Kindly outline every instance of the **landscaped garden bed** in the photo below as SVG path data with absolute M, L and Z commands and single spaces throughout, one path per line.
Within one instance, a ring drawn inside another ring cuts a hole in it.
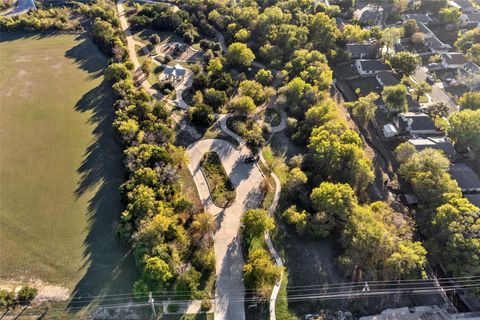
M 211 195 L 213 203 L 219 207 L 225 208 L 231 205 L 236 196 L 235 189 L 226 172 L 217 153 L 213 152 L 207 152 L 204 156 L 201 162 L 201 168 L 207 182 Z
M 280 113 L 276 110 L 272 108 L 267 108 L 265 112 L 265 122 L 269 124 L 271 127 L 275 127 L 279 125 L 280 125 L 281 119 Z

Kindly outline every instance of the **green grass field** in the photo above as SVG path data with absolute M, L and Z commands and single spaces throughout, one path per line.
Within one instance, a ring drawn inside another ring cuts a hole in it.
M 122 152 L 115 139 L 112 127 L 113 115 L 113 102 L 108 84 L 102 81 L 106 60 L 89 39 L 78 35 L 44 35 L 29 36 L 2 34 L 0 45 L 0 104 L 0 280 L 25 278 L 68 287 L 74 296 L 129 293 L 136 273 L 132 258 L 127 254 L 127 248 L 116 238 L 115 231 L 122 208 L 118 188 L 123 180 Z

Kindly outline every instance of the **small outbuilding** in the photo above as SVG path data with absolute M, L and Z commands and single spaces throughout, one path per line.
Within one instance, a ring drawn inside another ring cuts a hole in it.
M 399 133 L 393 124 L 387 124 L 383 126 L 383 133 L 386 138 L 391 138 L 397 135 Z

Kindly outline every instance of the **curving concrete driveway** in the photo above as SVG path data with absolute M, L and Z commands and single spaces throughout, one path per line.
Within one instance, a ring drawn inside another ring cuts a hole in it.
M 263 195 L 260 187 L 263 177 L 261 172 L 256 164 L 245 164 L 243 160 L 249 155 L 249 151 L 245 148 L 237 150 L 229 142 L 219 139 L 199 140 L 188 147 L 187 152 L 190 158 L 189 169 L 194 179 L 201 200 L 205 210 L 211 213 L 215 216 L 217 224 L 214 247 L 216 260 L 216 270 L 217 276 L 215 296 L 214 319 L 219 320 L 245 320 L 244 303 L 244 294 L 243 273 L 242 269 L 244 262 L 238 237 L 242 214 L 248 209 L 258 207 Z M 233 204 L 226 209 L 220 208 L 213 204 L 209 190 L 204 176 L 200 169 L 200 162 L 204 154 L 212 150 L 218 154 L 226 171 L 235 187 L 236 193 L 236 198 Z

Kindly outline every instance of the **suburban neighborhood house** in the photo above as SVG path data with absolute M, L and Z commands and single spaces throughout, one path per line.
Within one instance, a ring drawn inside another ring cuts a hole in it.
M 450 53 L 443 53 L 441 56 L 441 64 L 444 68 L 449 69 L 457 69 L 463 67 L 466 63 L 467 61 L 462 53 L 452 52 Z
M 428 136 L 424 138 L 412 138 L 407 141 L 414 146 L 417 151 L 420 151 L 429 148 L 440 150 L 450 159 L 454 159 L 456 155 L 456 152 L 452 143 L 448 141 L 446 137 L 436 137 Z
M 398 132 L 408 132 L 411 136 L 420 135 L 424 135 L 433 134 L 437 133 L 437 129 L 432 119 L 427 115 L 423 113 L 418 113 L 409 112 L 405 113 L 400 113 L 394 120 L 395 125 Z
M 166 66 L 164 70 L 164 76 L 166 79 L 179 80 L 183 79 L 185 77 L 186 73 L 186 69 L 182 66 L 179 64 L 174 65 L 176 66 Z
M 378 73 L 384 71 L 390 70 L 390 67 L 386 64 L 381 61 L 382 60 L 369 59 L 371 60 L 365 59 L 359 59 L 355 61 L 355 63 L 356 67 L 360 75 L 373 75 Z

